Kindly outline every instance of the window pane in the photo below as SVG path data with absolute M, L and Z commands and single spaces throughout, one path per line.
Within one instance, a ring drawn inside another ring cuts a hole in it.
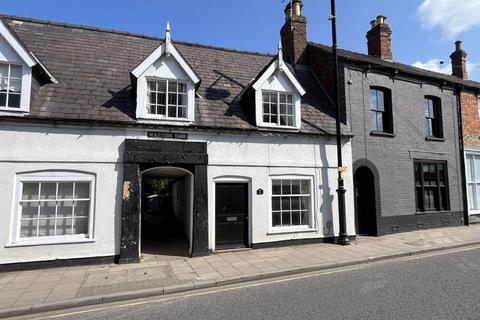
M 272 180 L 272 193 L 275 195 L 280 195 L 281 193 L 281 180 Z
M 10 76 L 12 78 L 14 78 L 21 79 L 22 75 L 22 67 L 20 66 L 15 65 L 11 65 Z
M 424 195 L 424 201 L 425 209 L 428 210 L 434 210 L 436 209 L 435 202 L 435 193 L 434 189 L 429 189 L 425 188 Z
M 8 78 L 0 78 L 0 91 L 3 92 L 7 92 L 8 88 Z
M 473 172 L 474 160 L 472 155 L 467 155 L 466 160 L 466 174 L 467 182 L 472 182 L 474 181 L 473 177 L 474 178 Z
M 73 234 L 88 234 L 88 219 L 84 218 L 79 218 L 81 219 L 77 219 L 73 220 L 75 221 L 73 229 Z
M 56 183 L 48 183 L 42 182 L 41 184 L 40 195 L 40 199 L 56 199 Z
M 270 122 L 270 117 L 266 115 L 264 116 L 263 117 L 263 121 L 266 122 Z
M 149 101 L 147 102 L 150 104 L 157 104 L 157 94 L 154 92 L 152 92 L 148 94 Z
M 39 183 L 31 183 L 25 182 L 21 185 L 23 185 L 22 196 L 22 200 L 36 200 L 38 199 L 39 189 Z
M 157 114 L 166 115 L 166 106 L 157 106 L 156 111 Z
M 88 182 L 76 182 L 75 185 L 75 196 L 74 194 L 75 199 L 89 199 L 90 197 L 90 183 Z
M 275 211 L 279 211 L 280 209 L 280 198 L 278 197 L 274 197 L 276 198 L 272 198 L 272 210 Z
M 272 117 L 271 115 L 270 122 L 273 123 L 278 123 L 278 116 L 274 115 Z M 276 108 L 275 111 L 276 113 Z
M 304 225 L 309 225 L 310 223 L 310 221 L 309 212 L 304 211 L 303 213 L 302 211 L 302 220 L 301 224 Z
M 7 94 L 5 93 L 0 93 L 0 106 L 5 107 L 6 105 L 7 98 Z
M 282 212 L 282 225 L 285 226 L 291 226 L 291 216 L 289 211 L 287 212 Z
M 477 209 L 477 206 L 475 202 L 477 197 L 475 191 L 476 191 L 476 187 L 475 184 L 468 184 L 468 194 L 469 208 L 472 209 Z M 477 202 L 478 204 L 478 201 Z
M 377 116 L 375 111 L 371 111 L 371 130 L 374 131 L 379 131 L 378 126 L 377 120 Z
M 158 81 L 157 84 L 158 82 L 157 91 L 159 92 L 166 93 L 166 81 Z
M 292 104 L 293 102 L 293 96 L 291 95 L 287 95 L 287 102 L 288 104 Z
M 10 94 L 9 97 L 8 103 L 8 107 L 13 108 L 20 108 L 21 95 L 19 94 Z
M 282 180 L 282 194 L 285 195 L 290 195 L 291 193 L 291 180 Z
M 371 110 L 377 110 L 377 91 L 372 89 L 370 91 L 370 106 Z
M 306 211 L 310 212 L 310 197 L 302 197 L 301 200 L 301 209 L 304 210 L 308 210 Z
M 384 113 L 380 112 L 378 112 L 376 113 L 377 121 L 377 130 L 380 131 L 384 131 L 384 123 L 383 119 Z
M 178 105 L 182 105 L 185 106 L 186 104 L 186 95 L 182 94 L 178 95 Z
M 157 83 L 154 81 L 148 81 L 148 90 L 152 92 L 155 91 L 156 91 L 156 87 Z
M 279 212 L 274 212 L 272 216 L 272 224 L 274 227 L 279 226 L 281 226 L 281 221 L 280 216 L 281 216 Z
M 270 96 L 270 101 L 275 104 L 279 103 L 278 102 L 277 94 L 272 93 Z
M 157 101 L 155 102 L 159 105 L 166 105 L 166 94 L 164 93 L 159 93 L 156 95 Z
M 72 233 L 72 219 L 70 218 L 62 218 L 56 220 L 57 228 L 56 235 L 71 235 Z
M 292 212 L 292 225 L 301 225 L 301 213 L 299 212 Z
M 439 185 L 444 186 L 446 185 L 446 173 L 444 164 L 440 164 L 438 165 L 439 175 Z
M 300 194 L 301 192 L 301 181 L 299 180 L 293 180 L 292 183 L 292 194 Z
M 168 96 L 168 104 L 171 105 L 176 105 L 177 103 L 177 95 L 175 94 L 169 93 Z
M 440 187 L 440 194 L 441 198 L 440 200 L 441 210 L 448 210 L 448 200 L 447 189 L 446 187 L 442 187 L 441 189 Z
M 182 83 L 178 83 L 178 92 L 181 93 L 185 93 L 187 92 L 186 88 L 186 84 Z
M 424 184 L 427 185 L 436 185 L 436 169 L 434 164 L 425 164 L 423 165 L 424 179 Z
M 15 93 L 20 93 L 21 91 L 21 80 L 11 79 L 10 80 L 9 91 Z
M 76 201 L 75 203 L 75 207 L 74 211 L 75 217 L 88 217 L 89 215 L 89 211 L 90 201 Z
M 27 202 L 25 203 L 21 203 L 21 218 L 23 219 L 27 219 L 38 218 L 38 211 L 39 203 L 37 202 Z
M 72 217 L 73 211 L 73 201 L 62 201 L 61 203 L 60 201 L 57 207 L 57 217 L 62 218 Z
M 416 193 L 417 211 L 419 212 L 423 212 L 424 210 L 422 187 L 417 187 L 416 189 Z
M 6 64 L 0 64 L 0 78 L 7 78 L 8 76 L 8 67 L 10 67 Z
M 291 209 L 290 204 L 290 197 L 282 197 L 281 200 L 281 209 L 282 211 L 289 210 Z
M 187 117 L 186 112 L 186 107 L 178 107 L 178 117 L 181 118 L 185 118 Z
M 300 197 L 292 197 L 291 200 L 291 209 L 294 210 L 300 210 Z
M 287 110 L 286 105 L 282 104 L 280 104 L 280 113 L 284 115 L 288 114 L 287 113 Z
M 470 208 L 479 209 L 480 209 L 480 185 L 476 184 L 478 185 L 472 185 L 472 189 L 475 191 L 473 196 L 471 197 L 474 204 L 475 205 Z M 469 191 L 470 193 L 470 190 Z
M 42 202 L 40 205 L 40 218 L 53 218 L 55 217 L 56 207 L 56 202 L 54 201 L 49 201 L 47 202 Z
M 384 92 L 380 90 L 377 90 L 377 110 L 381 111 L 385 111 L 384 96 Z
M 285 104 L 286 102 L 286 95 L 284 94 L 280 94 L 280 103 L 281 103 Z
M 37 228 L 38 220 L 23 220 L 22 222 L 21 220 L 20 236 L 21 238 L 28 237 L 36 237 L 37 235 Z
M 422 185 L 421 174 L 421 165 L 420 163 L 416 163 L 414 167 L 415 173 L 415 183 L 418 187 L 418 185 Z
M 67 182 L 65 183 L 59 183 L 58 186 L 58 199 L 73 199 L 73 183 L 71 182 Z
M 287 125 L 287 121 L 286 116 L 282 116 L 284 115 L 280 116 L 280 125 Z
M 168 117 L 174 117 L 178 116 L 176 114 L 176 107 L 174 106 L 169 106 L 168 109 Z
M 308 180 L 302 180 L 301 183 L 301 194 L 310 194 L 310 181 Z
M 474 166 L 473 171 L 474 169 L 474 178 L 475 182 L 480 183 L 480 157 L 474 157 L 473 166 Z
M 52 219 L 43 219 L 39 220 L 39 223 L 38 236 L 54 236 L 55 234 L 55 220 L 54 218 Z
M 177 91 L 177 82 L 173 81 L 169 81 L 168 89 L 169 93 L 176 93 Z

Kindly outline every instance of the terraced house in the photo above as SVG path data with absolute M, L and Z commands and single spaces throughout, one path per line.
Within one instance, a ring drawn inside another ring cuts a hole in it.
M 174 250 L 188 256 L 204 255 L 221 248 L 266 246 L 287 241 L 331 241 L 339 232 L 336 202 L 336 152 L 334 107 L 321 82 L 291 41 L 300 30 L 291 27 L 297 18 L 289 6 L 278 52 L 272 55 L 217 48 L 171 40 L 170 25 L 166 30 L 165 39 L 38 20 L 5 16 L 1 17 L 0 68 L 2 82 L 0 126 L 0 182 L 3 191 L 0 195 L 0 263 L 4 264 L 73 259 L 110 260 L 116 257 L 119 262 L 137 262 L 143 254 L 170 254 Z M 351 172 L 346 175 L 348 223 L 349 234 L 354 235 L 353 178 Z M 343 152 L 347 168 L 351 166 L 351 132 L 343 125 Z M 295 11 L 302 8 L 296 2 Z

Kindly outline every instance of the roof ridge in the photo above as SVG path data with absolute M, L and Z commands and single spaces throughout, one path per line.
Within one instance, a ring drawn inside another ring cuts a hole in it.
M 70 28 L 80 29 L 84 30 L 93 31 L 116 34 L 154 40 L 164 41 L 164 38 L 148 35 L 140 33 L 134 33 L 126 31 L 114 29 L 97 27 L 72 23 L 60 22 L 50 20 L 26 17 L 4 14 L 0 14 L 0 18 L 4 19 L 16 20 L 26 22 Z M 198 43 L 179 40 L 173 40 L 172 42 L 179 44 L 184 45 L 199 47 L 230 52 L 249 54 L 263 56 L 267 56 L 272 57 L 276 54 L 257 51 L 242 50 L 211 45 L 202 44 Z

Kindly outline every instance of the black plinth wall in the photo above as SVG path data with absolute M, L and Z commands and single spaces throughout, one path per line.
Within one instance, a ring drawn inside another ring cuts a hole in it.
M 142 169 L 165 166 L 176 166 L 186 168 L 191 171 L 194 177 L 193 231 L 192 244 L 192 256 L 209 255 L 208 244 L 208 205 L 207 182 L 207 171 L 208 159 L 206 143 L 140 140 L 125 140 L 123 198 L 121 240 L 119 263 L 132 263 L 139 262 L 140 258 L 141 178 Z

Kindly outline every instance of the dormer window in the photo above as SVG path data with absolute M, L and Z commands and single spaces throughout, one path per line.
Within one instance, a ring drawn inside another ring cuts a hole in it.
M 187 118 L 187 84 L 185 83 L 173 80 L 147 80 L 147 98 L 148 96 L 147 109 L 148 113 L 152 115 L 159 115 L 170 118 Z
M 22 77 L 22 67 L 17 65 L 7 64 L 0 64 L 0 107 L 18 109 L 20 108 L 21 95 Z
M 295 127 L 295 116 L 293 100 L 293 95 L 287 93 L 275 92 L 263 92 L 263 122 L 268 123 L 275 124 L 281 126 L 286 126 Z

